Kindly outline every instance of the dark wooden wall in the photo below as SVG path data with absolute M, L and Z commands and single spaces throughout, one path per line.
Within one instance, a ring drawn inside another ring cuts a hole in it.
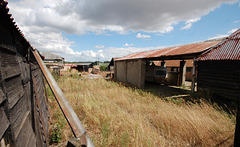
M 198 72 L 197 82 L 198 90 L 202 88 L 208 88 L 212 90 L 215 95 L 223 98 L 232 99 L 239 99 L 240 85 L 240 61 L 199 61 L 197 66 Z
M 32 49 L 30 45 L 12 23 L 2 4 L 0 7 L 0 141 L 7 145 L 21 147 L 26 146 L 32 147 L 37 146 L 47 146 L 48 130 L 48 111 L 47 102 L 45 94 L 45 87 L 42 74 L 39 67 L 36 62 L 36 61 L 32 55 L 31 50 Z

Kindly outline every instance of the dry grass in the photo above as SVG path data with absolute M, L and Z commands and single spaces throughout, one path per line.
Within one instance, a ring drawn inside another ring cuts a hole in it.
M 230 119 L 229 114 L 226 113 L 219 108 L 214 108 L 208 103 L 203 101 L 199 104 L 188 103 L 180 104 L 175 104 L 171 102 L 167 102 L 157 97 L 150 93 L 145 92 L 141 90 L 131 88 L 127 88 L 111 81 L 106 81 L 102 79 L 94 80 L 85 79 L 81 80 L 71 77 L 63 77 L 58 80 L 58 84 L 62 89 L 65 95 L 77 114 L 80 120 L 87 131 L 95 146 L 219 146 L 231 146 L 233 143 L 233 138 L 235 125 L 233 119 Z M 63 123 L 62 127 L 63 141 L 67 140 L 72 134 L 70 129 L 65 122 L 55 101 L 50 96 L 51 114 L 53 124 L 57 123 Z

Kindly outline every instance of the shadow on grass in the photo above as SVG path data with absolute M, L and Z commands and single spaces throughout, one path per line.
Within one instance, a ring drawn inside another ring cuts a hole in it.
M 149 82 L 146 82 L 145 84 L 145 88 L 143 89 L 142 90 L 150 93 L 158 97 L 163 99 L 164 100 L 176 102 L 186 102 L 190 101 L 193 102 L 193 99 L 191 97 L 191 93 L 190 89 L 185 89 L 181 87 L 174 86 L 161 84 Z

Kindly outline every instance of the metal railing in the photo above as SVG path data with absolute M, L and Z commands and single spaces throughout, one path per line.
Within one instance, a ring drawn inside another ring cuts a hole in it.
M 62 91 L 55 80 L 50 72 L 42 60 L 37 50 L 33 50 L 33 53 L 37 61 L 46 80 L 53 93 L 58 104 L 68 123 L 73 133 L 76 138 L 80 139 L 81 145 L 84 146 L 90 147 L 94 147 L 94 146 L 91 140 L 88 136 L 85 130 L 76 114 L 64 95 Z

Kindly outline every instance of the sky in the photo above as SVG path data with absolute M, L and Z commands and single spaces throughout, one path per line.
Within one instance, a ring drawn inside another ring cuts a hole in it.
M 158 49 L 174 46 L 209 40 L 228 36 L 240 27 L 240 0 L 8 0 L 8 6 L 13 17 L 18 26 L 32 46 L 42 52 L 50 52 L 64 57 L 66 61 L 109 61 L 113 57 L 121 57 L 132 53 Z

